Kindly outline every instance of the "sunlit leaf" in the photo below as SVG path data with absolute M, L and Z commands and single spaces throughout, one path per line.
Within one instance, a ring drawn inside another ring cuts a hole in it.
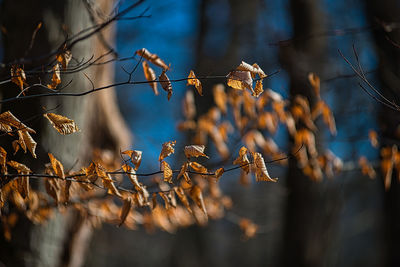
M 249 163 L 250 165 L 250 162 L 247 156 L 248 149 L 247 148 L 243 146 L 239 151 L 239 156 L 234 160 L 233 164 L 241 166 L 241 168 L 245 173 L 249 173 L 250 168 Z
M 194 171 L 199 173 L 202 174 L 207 174 L 208 172 L 207 168 L 200 164 L 201 163 L 194 162 L 190 162 L 189 165 Z
M 146 48 L 143 48 L 136 51 L 135 54 L 142 57 L 155 65 L 162 68 L 164 70 L 168 70 L 169 68 L 166 64 L 158 55 L 150 53 Z
M 132 207 L 133 203 L 132 199 L 133 198 L 129 197 L 125 199 L 124 198 L 122 209 L 121 207 L 120 220 L 119 226 L 123 225 Z
M 48 84 L 47 87 L 54 90 L 61 82 L 61 80 L 59 64 L 55 64 L 53 67 L 53 72 L 51 82 L 51 84 Z
M 163 161 L 162 160 L 161 164 L 163 172 L 163 177 L 165 182 L 173 183 L 172 182 L 173 173 L 171 168 L 167 162 Z
M 253 80 L 249 71 L 231 71 L 227 76 L 227 85 L 235 89 L 241 90 L 248 89 L 254 94 L 254 91 L 252 87 Z
M 271 178 L 268 172 L 263 158 L 261 154 L 257 152 L 253 153 L 253 154 L 255 170 L 256 181 L 266 181 L 275 182 L 279 179 L 275 178 Z
M 187 158 L 194 157 L 200 157 L 200 156 L 204 157 L 209 158 L 205 153 L 204 155 L 205 146 L 203 145 L 192 145 L 188 146 L 185 146 L 184 151 L 185 155 Z
M 197 79 L 193 71 L 194 70 L 191 70 L 188 76 L 187 85 L 194 85 L 197 91 L 201 96 L 203 95 L 202 90 L 202 85 L 200 81 L 200 80 Z
M 141 163 L 142 157 L 142 151 L 134 150 L 125 150 L 127 151 L 123 151 L 122 154 L 125 154 L 129 156 L 132 163 L 135 167 L 135 171 L 138 170 L 139 167 Z
M 167 93 L 167 99 L 170 100 L 170 98 L 172 95 L 173 90 L 172 89 L 172 85 L 164 69 L 163 71 L 159 77 L 159 81 L 162 87 Z
M 62 66 L 65 71 L 69 63 L 72 58 L 72 54 L 71 51 L 67 50 L 65 46 L 63 50 L 61 53 L 57 54 L 56 59 Z
M 62 179 L 65 179 L 64 168 L 60 161 L 59 161 L 50 153 L 48 153 L 49 159 L 50 157 L 50 162 L 53 170 L 56 175 Z
M 171 141 L 163 143 L 161 152 L 159 156 L 159 161 L 163 161 L 162 160 L 170 155 L 175 152 L 174 147 L 176 143 L 176 141 Z
M 174 187 L 174 189 L 175 193 L 179 196 L 178 197 L 182 203 L 190 213 L 192 213 L 192 209 L 191 208 L 188 200 L 184 191 L 181 187 Z
M 78 128 L 77 126 L 73 120 L 61 115 L 56 114 L 52 113 L 45 113 L 43 116 L 49 120 L 52 125 L 60 134 L 65 135 L 74 133 L 80 130 Z
M 27 131 L 31 133 L 36 133 L 34 130 L 28 127 L 13 115 L 10 111 L 7 111 L 0 114 L 0 130 L 7 132 L 10 132 L 12 127 L 16 128 L 18 130 L 22 130 Z
M 17 85 L 21 90 L 22 92 L 24 89 L 24 85 L 26 85 L 26 76 L 24 70 L 20 67 L 16 65 L 13 65 L 11 68 L 11 81 Z
M 217 180 L 219 180 L 219 179 L 222 175 L 224 172 L 224 168 L 220 168 L 215 171 L 215 175 L 214 175 Z
M 204 201 L 201 189 L 199 186 L 196 185 L 192 187 L 190 191 L 190 195 L 193 200 L 196 204 L 203 212 L 206 216 L 207 214 L 207 212 Z
M 159 93 L 157 87 L 157 82 L 155 82 L 157 79 L 155 71 L 148 65 L 147 61 L 143 61 L 142 64 L 143 69 L 146 80 L 150 82 L 149 84 L 151 88 L 152 88 L 155 95 L 158 95 Z

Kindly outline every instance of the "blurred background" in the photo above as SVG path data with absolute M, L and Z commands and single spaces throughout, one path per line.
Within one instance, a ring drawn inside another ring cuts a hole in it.
M 270 88 L 290 100 L 298 93 L 311 98 L 312 92 L 307 76 L 312 71 L 321 78 L 321 97 L 331 108 L 336 119 L 337 135 L 333 136 L 325 127 L 316 133 L 318 151 L 330 150 L 344 162 L 344 170 L 339 174 L 316 183 L 312 181 L 299 170 L 292 159 L 286 167 L 276 163 L 267 166 L 272 177 L 279 177 L 279 183 L 256 183 L 253 176 L 251 184 L 245 187 L 239 184 L 239 172 L 231 172 L 224 175 L 220 182 L 223 192 L 232 197 L 234 206 L 224 219 L 209 222 L 206 227 L 192 226 L 170 234 L 158 230 L 148 234 L 142 227 L 134 231 L 105 224 L 94 230 L 86 256 L 82 262 L 84 266 L 333 266 L 400 266 L 400 219 L 398 214 L 400 201 L 398 179 L 393 179 L 391 188 L 385 191 L 379 168 L 380 150 L 371 146 L 368 133 L 373 128 L 378 134 L 381 148 L 399 143 L 398 126 L 400 118 L 396 112 L 380 104 L 363 91 L 355 74 L 338 52 L 339 49 L 350 61 L 355 62 L 354 47 L 368 79 L 391 101 L 400 103 L 398 88 L 400 84 L 400 2 L 396 0 L 354 0 L 342 1 L 320 0 L 213 0 L 157 1 L 148 0 L 132 10 L 131 15 L 146 14 L 141 19 L 117 21 L 114 29 L 115 39 L 114 45 L 119 57 L 132 57 L 137 49 L 145 48 L 161 57 L 172 69 L 167 73 L 170 79 L 186 78 L 192 69 L 199 76 L 216 76 L 225 75 L 238 66 L 242 60 L 251 64 L 255 62 L 267 73 L 280 72 L 264 79 L 264 88 Z M 190 142 L 192 135 L 177 130 L 177 123 L 183 119 L 182 101 L 188 87 L 185 81 L 173 83 L 173 96 L 168 102 L 164 90 L 156 97 L 148 84 L 116 87 L 116 94 L 121 112 L 132 135 L 131 148 L 143 151 L 141 172 L 150 172 L 159 168 L 157 159 L 163 142 L 177 140 L 177 151 Z M 198 115 L 204 114 L 214 104 L 212 88 L 215 83 L 224 83 L 225 79 L 202 80 L 204 97 L 195 96 Z M 253 239 L 245 240 L 237 223 L 237 217 L 247 217 L 259 226 L 258 233 Z M 293 150 L 293 143 L 283 126 L 273 135 L 268 133 L 285 153 Z M 125 70 L 131 70 L 138 61 L 117 61 L 113 70 L 116 82 L 128 79 Z M 361 173 L 358 162 L 360 156 L 364 156 L 376 166 L 377 178 L 371 179 Z M 221 160 L 210 142 L 206 150 L 212 159 Z M 132 1 L 119 1 L 115 6 L 122 10 L 131 5 Z M 134 80 L 145 80 L 141 67 L 133 74 Z M 232 143 L 231 147 L 235 156 L 240 146 Z M 172 164 L 175 169 L 180 167 L 179 161 Z

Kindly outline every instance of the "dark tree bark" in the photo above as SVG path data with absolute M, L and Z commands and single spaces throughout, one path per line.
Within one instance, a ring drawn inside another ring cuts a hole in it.
M 333 233 L 332 229 L 335 224 L 339 210 L 337 203 L 337 192 L 329 181 L 316 182 L 311 180 L 297 165 L 297 160 L 290 158 L 287 179 L 287 188 L 288 192 L 286 210 L 286 216 L 284 229 L 282 255 L 282 266 L 324 266 Z M 282 44 L 280 48 L 281 63 L 290 76 L 290 96 L 293 100 L 295 95 L 299 94 L 307 97 L 311 107 L 315 104 L 316 98 L 307 79 L 308 73 L 313 72 L 320 76 L 323 72 L 324 66 L 323 60 L 326 52 L 325 38 L 309 38 L 314 34 L 324 31 L 324 21 L 323 14 L 320 9 L 320 0 L 291 0 L 290 7 L 294 35 L 292 41 Z M 298 124 L 298 129 L 307 126 Z M 292 145 L 291 149 L 293 152 L 293 140 L 289 140 Z M 316 141 L 319 138 L 316 132 Z
M 28 155 L 17 154 L 16 160 L 25 163 L 37 172 L 43 171 L 43 165 L 49 161 L 46 153 L 50 152 L 61 161 L 66 169 L 72 168 L 77 169 L 88 162 L 92 155 L 94 148 L 106 149 L 117 155 L 120 148 L 126 148 L 130 142 L 130 135 L 120 115 L 115 99 L 113 89 L 82 97 L 46 98 L 8 104 L 1 107 L 2 111 L 11 110 L 21 121 L 38 114 L 39 119 L 27 124 L 38 132 L 32 137 L 38 142 L 37 159 L 33 159 Z M 3 39 L 4 62 L 11 62 L 22 57 L 37 58 L 59 47 L 65 39 L 66 34 L 70 36 L 92 25 L 88 10 L 83 1 L 7 1 L 2 1 L 1 25 L 6 29 Z M 0 234 L 0 261 L 9 266 L 81 266 L 84 261 L 85 248 L 91 235 L 91 225 L 77 213 L 72 212 L 62 215 L 56 212 L 55 216 L 45 225 L 35 225 L 21 215 L 12 232 L 12 239 L 9 243 Z M 49 109 L 58 107 L 54 112 L 74 119 L 81 131 L 75 134 L 64 136 L 58 134 L 46 120 L 40 118 L 44 108 Z M 72 54 L 75 59 L 79 60 L 101 55 L 106 51 L 99 39 L 93 38 L 77 43 L 72 50 Z M 113 83 L 113 72 L 112 65 L 106 65 L 84 71 L 94 82 L 96 87 Z M 77 92 L 89 90 L 92 86 L 82 73 L 62 76 L 62 86 L 73 80 L 64 91 Z M 13 97 L 17 94 L 19 89 L 11 83 L 1 87 L 2 99 Z M 111 11 L 113 1 L 87 2 L 107 14 Z M 31 50 L 26 53 L 33 32 L 39 22 L 43 23 Z M 113 30 L 111 26 L 104 34 L 106 41 L 113 43 Z M 42 89 L 33 88 L 29 94 L 43 93 Z M 12 151 L 8 143 L 2 142 L 8 151 Z M 35 66 L 27 63 L 24 68 L 29 69 Z M 9 76 L 9 68 L 1 76 Z M 42 184 L 36 184 L 40 189 Z M 32 79 L 27 79 L 30 84 Z
M 366 1 L 367 14 L 371 25 L 377 26 L 373 33 L 375 44 L 375 48 L 379 58 L 379 65 L 378 76 L 380 83 L 379 89 L 382 94 L 389 99 L 394 101 L 400 105 L 400 95 L 399 91 L 400 79 L 400 48 L 395 45 L 400 43 L 400 29 L 396 27 L 392 29 L 388 28 L 393 23 L 397 24 L 400 23 L 400 6 L 399 2 L 394 0 L 374 1 Z M 393 176 L 390 189 L 384 193 L 385 246 L 384 250 L 385 256 L 385 266 L 400 266 L 400 254 L 398 253 L 400 249 L 400 213 L 400 183 L 394 174 Z M 379 125 L 382 138 L 381 147 L 385 147 L 399 144 L 399 140 L 398 127 L 400 123 L 400 112 L 390 109 L 384 105 L 380 105 L 378 116 Z M 382 192 L 384 189 L 384 184 L 382 181 Z

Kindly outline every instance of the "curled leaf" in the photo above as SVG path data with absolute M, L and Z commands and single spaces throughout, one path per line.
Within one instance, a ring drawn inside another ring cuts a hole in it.
M 60 134 L 64 135 L 71 134 L 80 130 L 78 128 L 77 126 L 73 120 L 61 115 L 56 114 L 52 113 L 45 113 L 43 116 L 49 120 L 52 125 Z
M 236 68 L 236 70 L 241 71 L 249 71 L 252 75 L 253 79 L 254 78 L 256 74 L 262 79 L 268 76 L 264 73 L 264 71 L 257 65 L 259 64 L 253 63 L 255 64 L 251 65 L 243 61 L 242 61 L 240 65 Z
M 194 70 L 191 70 L 188 77 L 187 84 L 188 85 L 194 85 L 197 91 L 201 96 L 203 95 L 202 90 L 202 85 L 200 81 L 200 80 L 197 79 L 193 71 Z
M 163 161 L 162 160 L 170 155 L 175 152 L 174 147 L 176 143 L 176 141 L 171 141 L 163 143 L 161 152 L 159 156 L 159 161 Z
M 163 71 L 159 77 L 159 81 L 162 87 L 167 93 L 167 99 L 170 100 L 170 98 L 172 95 L 173 90 L 172 89 L 172 85 L 164 69 Z
M 162 166 L 164 181 L 167 182 L 172 183 L 172 181 L 173 173 L 171 168 L 167 162 L 163 161 L 162 160 L 161 166 Z
M 196 204 L 203 212 L 206 216 L 207 214 L 207 210 L 206 210 L 204 201 L 201 189 L 198 185 L 196 185 L 192 187 L 190 191 L 190 196 Z
M 315 95 L 319 98 L 320 98 L 320 78 L 314 73 L 309 73 L 308 75 L 308 79 L 314 91 Z
M 174 187 L 174 189 L 175 193 L 179 196 L 178 197 L 182 203 L 190 213 L 192 213 L 192 209 L 191 208 L 188 200 L 183 189 L 181 188 L 183 187 Z
M 60 161 L 59 161 L 50 153 L 48 153 L 48 157 L 49 155 L 51 165 L 55 174 L 62 179 L 65 179 L 64 168 Z
M 16 65 L 13 65 L 11 68 L 11 81 L 17 85 L 21 90 L 22 92 L 24 89 L 24 85 L 26 85 L 26 77 L 25 73 L 23 69 Z
M 158 55 L 150 53 L 146 48 L 143 48 L 138 50 L 134 53 L 142 57 L 155 65 L 160 67 L 164 70 L 168 70 L 169 68 L 166 64 Z
M 247 148 L 243 146 L 239 151 L 239 156 L 234 160 L 233 164 L 241 166 L 241 168 L 246 174 L 249 173 L 250 167 L 250 162 L 247 156 L 247 152 L 248 150 Z
M 13 129 L 10 128 L 13 127 L 17 129 L 18 130 L 26 131 L 32 133 L 36 133 L 34 130 L 28 127 L 17 118 L 9 111 L 7 111 L 0 114 L 0 130 L 7 132 L 9 132 Z
M 124 199 L 123 204 L 120 215 L 120 221 L 119 226 L 123 225 L 132 207 L 133 202 L 131 197 L 127 197 L 129 198 Z
M 142 157 L 142 151 L 134 150 L 125 150 L 127 151 L 123 151 L 122 154 L 125 154 L 129 156 L 132 163 L 135 167 L 135 171 L 138 170 L 139 167 L 141 163 Z
M 253 80 L 249 71 L 231 71 L 227 76 L 227 85 L 235 89 L 241 90 L 248 89 L 254 94 L 254 91 L 252 87 Z
M 214 175 L 217 180 L 219 180 L 219 179 L 222 175 L 224 172 L 224 168 L 220 168 L 215 171 L 215 175 Z
M 149 84 L 151 88 L 152 88 L 155 95 L 158 95 L 159 93 L 157 87 L 157 83 L 155 82 L 157 79 L 155 72 L 148 64 L 147 61 L 143 61 L 142 64 L 143 69 L 146 80 L 150 82 Z
M 189 165 L 194 171 L 199 173 L 202 174 L 207 174 L 208 172 L 207 168 L 200 164 L 201 163 L 194 162 L 190 162 Z
M 179 173 L 177 177 L 177 181 L 182 175 L 184 177 L 185 181 L 189 184 L 191 184 L 191 181 L 189 176 L 187 172 L 188 166 L 189 168 L 189 163 L 187 162 L 185 162 L 182 166 Z
M 47 87 L 54 90 L 61 82 L 61 78 L 60 73 L 59 64 L 55 64 L 53 67 L 53 72 L 51 82 L 51 84 L 48 84 Z
M 65 46 L 63 50 L 61 53 L 57 54 L 56 59 L 62 66 L 65 71 L 69 63 L 72 58 L 72 54 L 71 51 L 67 50 Z
M 266 181 L 275 182 L 279 179 L 275 178 L 271 178 L 268 172 L 263 158 L 261 154 L 257 152 L 255 153 L 253 153 L 255 169 L 256 181 Z
M 184 151 L 186 157 L 188 158 L 193 157 L 197 157 L 201 156 L 204 157 L 209 158 L 205 153 L 204 155 L 205 146 L 203 145 L 191 145 L 189 146 L 185 146 Z

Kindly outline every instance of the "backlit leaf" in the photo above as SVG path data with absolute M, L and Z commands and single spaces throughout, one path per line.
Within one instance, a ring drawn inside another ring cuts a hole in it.
M 16 65 L 13 65 L 11 68 L 11 81 L 17 85 L 21 90 L 22 91 L 24 90 L 24 86 L 26 83 L 26 77 L 25 73 L 23 69 Z
M 171 141 L 163 143 L 161 152 L 159 156 L 159 161 L 163 161 L 162 160 L 170 155 L 175 152 L 174 147 L 176 143 L 176 141 Z
M 61 82 L 61 78 L 60 73 L 59 64 L 55 64 L 53 67 L 53 72 L 51 82 L 51 84 L 48 84 L 47 87 L 54 90 Z
M 61 115 L 56 114 L 52 113 L 45 113 L 43 116 L 49 120 L 52 125 L 60 134 L 65 135 L 74 133 L 80 130 L 78 128 L 77 126 L 73 120 Z
M 209 158 L 205 153 L 204 155 L 205 146 L 203 145 L 191 145 L 189 146 L 185 146 L 184 151 L 186 157 L 188 158 L 193 157 L 197 157 L 201 156 L 204 157 Z
M 201 189 L 199 186 L 196 185 L 192 187 L 190 191 L 190 196 L 196 204 L 203 212 L 206 216 L 207 214 L 207 210 L 206 210 L 204 201 Z
M 187 84 L 188 85 L 194 85 L 197 91 L 201 96 L 203 95 L 202 90 L 202 85 L 200 81 L 200 80 L 197 79 L 193 71 L 194 70 L 191 70 L 188 77 Z
M 120 217 L 120 221 L 119 226 L 123 225 L 132 207 L 133 203 L 132 199 L 133 198 L 129 197 L 125 199 L 124 198 L 122 209 L 121 207 Z
M 247 148 L 243 146 L 239 151 L 239 156 L 234 160 L 233 164 L 241 166 L 241 168 L 245 173 L 249 173 L 250 167 L 250 162 L 247 156 L 248 149 Z
M 163 175 L 164 181 L 167 182 L 172 183 L 172 181 L 173 173 L 171 168 L 167 162 L 163 161 L 162 160 L 161 167 L 162 165 Z
M 65 179 L 64 168 L 60 161 L 59 161 L 50 153 L 48 153 L 49 159 L 50 157 L 50 162 L 53 170 L 56 175 L 62 179 Z
M 34 130 L 28 127 L 13 115 L 10 111 L 7 111 L 0 114 L 0 130 L 8 132 L 11 131 L 11 128 L 9 127 L 13 127 L 17 129 L 18 130 L 22 130 L 27 131 L 31 133 L 36 133 Z
M 192 210 L 190 206 L 189 202 L 183 189 L 181 188 L 183 187 L 174 187 L 174 190 L 178 197 L 182 203 L 191 214 L 192 212 Z
M 259 64 L 253 63 L 255 64 L 251 65 L 243 61 L 242 61 L 240 65 L 236 68 L 236 70 L 241 71 L 249 71 L 252 75 L 253 79 L 254 78 L 256 74 L 262 79 L 268 76 L 264 73 L 264 71 L 257 65 Z
M 135 171 L 138 170 L 139 167 L 141 163 L 142 157 L 142 151 L 134 150 L 125 150 L 127 151 L 123 151 L 122 154 L 125 154 L 129 156 L 132 163 L 135 167 Z
M 153 82 L 157 80 L 157 78 L 154 70 L 148 65 L 147 61 L 143 61 L 142 64 L 143 69 L 146 80 L 150 82 L 149 84 L 151 88 L 152 88 L 155 95 L 158 95 L 159 93 L 157 87 L 157 82 Z
M 224 168 L 220 168 L 216 170 L 215 173 L 215 177 L 218 181 L 219 179 L 222 175 L 224 172 Z
M 56 59 L 62 66 L 65 71 L 69 63 L 72 58 L 72 54 L 71 51 L 67 50 L 65 46 L 63 50 L 61 53 L 57 54 Z
M 254 94 L 254 91 L 252 87 L 253 80 L 249 71 L 231 71 L 227 76 L 227 85 L 235 89 L 241 90 L 248 89 Z
M 275 178 L 271 178 L 268 172 L 263 158 L 261 154 L 257 152 L 256 152 L 252 154 L 254 159 L 255 171 L 256 181 L 266 181 L 275 182 L 279 179 Z
M 168 70 L 169 68 L 166 64 L 158 55 L 150 53 L 146 48 L 143 48 L 136 51 L 135 54 L 142 57 L 155 65 L 160 67 L 164 70 Z
M 172 95 L 173 90 L 172 89 L 172 85 L 164 69 L 163 71 L 159 77 L 159 81 L 162 87 L 167 93 L 167 99 L 170 100 L 170 98 Z

